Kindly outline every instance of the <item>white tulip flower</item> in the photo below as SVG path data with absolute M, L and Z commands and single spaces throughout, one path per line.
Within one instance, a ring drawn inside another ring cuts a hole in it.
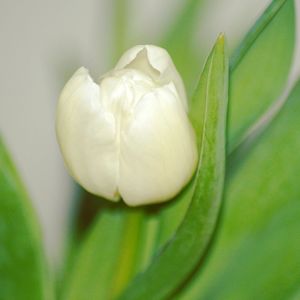
M 56 127 L 57 135 L 65 163 L 74 179 L 88 191 L 93 194 L 104 197 L 113 201 L 118 201 L 121 197 L 127 205 L 134 206 L 167 201 L 177 194 L 191 178 L 197 165 L 197 151 L 195 135 L 187 115 L 187 102 L 185 90 L 182 80 L 166 50 L 152 45 L 140 45 L 128 50 L 121 58 L 114 69 L 100 78 L 99 83 L 95 83 L 85 68 L 80 68 L 72 77 L 63 89 L 58 103 Z

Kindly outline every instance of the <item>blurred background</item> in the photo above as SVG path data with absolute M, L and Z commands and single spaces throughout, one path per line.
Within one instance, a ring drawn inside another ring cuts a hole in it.
M 0 130 L 12 154 L 30 194 L 41 224 L 47 253 L 54 266 L 61 257 L 68 228 L 70 213 L 76 192 L 75 184 L 71 180 L 64 167 L 55 136 L 55 108 L 60 91 L 68 79 L 79 66 L 86 66 L 95 78 L 111 68 L 116 63 L 117 53 L 115 46 L 123 41 L 114 41 L 116 30 L 127 42 L 120 47 L 130 47 L 135 44 L 156 43 L 164 36 L 168 34 L 168 29 L 187 0 L 129 0 L 124 4 L 119 0 L 120 9 L 116 15 L 114 6 L 118 1 L 104 0 L 28 1 L 0 0 L 0 34 L 1 38 L 0 75 Z M 203 56 L 207 55 L 218 33 L 226 32 L 228 46 L 231 50 L 242 36 L 271 1 L 265 0 L 203 0 L 196 25 L 198 29 L 194 38 L 195 46 Z M 298 39 L 294 64 L 290 78 L 291 82 L 299 73 L 299 37 Z M 123 19 L 127 14 L 129 22 L 128 26 L 122 26 Z M 203 61 L 200 60 L 196 71 L 200 74 Z M 298 16 L 300 12 L 300 0 L 296 1 Z M 297 25 L 299 33 L 299 21 Z

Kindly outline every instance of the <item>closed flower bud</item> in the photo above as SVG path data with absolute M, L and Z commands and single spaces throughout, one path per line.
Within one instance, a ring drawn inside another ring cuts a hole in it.
M 187 117 L 187 101 L 183 83 L 169 55 L 164 49 L 155 46 L 137 46 L 127 51 L 121 58 L 114 69 L 100 78 L 99 83 L 94 82 L 85 68 L 80 68 L 72 77 L 63 89 L 58 103 L 56 127 L 57 135 L 65 163 L 74 179 L 88 191 L 96 195 L 102 196 L 110 200 L 117 201 L 121 198 L 130 206 L 134 206 L 165 201 L 176 195 L 190 179 L 197 165 L 197 151 L 194 131 Z

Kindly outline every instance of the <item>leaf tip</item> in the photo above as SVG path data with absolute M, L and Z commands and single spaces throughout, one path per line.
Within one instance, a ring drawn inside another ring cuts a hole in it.
M 226 46 L 226 40 L 225 33 L 223 32 L 221 32 L 218 36 L 215 43 L 215 48 L 218 52 L 219 51 L 224 54 Z
M 220 33 L 219 34 L 217 40 L 218 43 L 225 44 L 225 34 L 226 33 L 222 32 Z

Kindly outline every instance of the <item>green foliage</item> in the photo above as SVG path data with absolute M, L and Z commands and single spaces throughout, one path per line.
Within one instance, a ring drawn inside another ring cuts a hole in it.
M 298 181 L 300 161 L 299 153 L 300 149 L 300 138 L 299 134 L 300 122 L 300 81 L 291 94 L 284 108 L 261 138 L 252 152 L 247 156 L 243 165 L 235 174 L 227 186 L 226 204 L 222 221 L 219 227 L 219 234 L 212 252 L 204 269 L 195 276 L 192 284 L 179 299 L 265 299 L 291 299 L 299 289 L 300 271 L 300 201 L 300 187 Z
M 227 101 L 227 62 L 224 50 L 224 37 L 220 36 L 206 63 L 195 92 L 190 102 L 190 117 L 198 137 L 199 157 L 199 166 L 193 179 L 181 193 L 168 203 L 144 208 L 128 208 L 121 204 L 103 204 L 99 214 L 76 250 L 62 286 L 62 298 L 67 300 L 104 299 L 187 299 L 298 299 L 300 274 L 300 206 L 299 202 L 300 190 L 297 180 L 299 165 L 300 140 L 298 132 L 300 125 L 300 82 L 296 85 L 284 108 L 259 139 L 240 157 L 241 161 L 234 173 L 229 173 L 226 182 L 226 201 L 222 217 L 218 218 L 222 202 L 225 161 L 225 143 L 229 146 L 228 154 L 241 147 L 248 136 L 249 130 L 276 101 L 285 86 L 291 64 L 295 40 L 294 4 L 292 0 L 274 0 L 250 30 L 231 56 L 229 70 L 229 97 L 228 136 L 225 140 Z M 27 195 L 3 144 L 0 139 L 0 299 L 49 299 L 52 295 L 43 254 L 39 229 Z M 170 52 L 190 91 L 194 80 L 199 71 L 198 65 L 202 54 L 193 46 L 193 34 L 202 0 L 188 0 L 182 12 L 162 43 Z M 126 1 L 117 0 L 115 39 L 115 54 L 124 50 L 126 43 Z M 219 230 L 216 236 L 215 231 L 217 222 Z M 214 237 L 216 242 L 210 247 Z
M 79 252 L 78 259 L 71 273 L 71 285 L 67 289 L 70 293 L 69 299 L 83 299 L 87 290 L 92 291 L 90 297 L 100 295 L 104 297 L 113 297 L 118 295 L 138 271 L 146 271 L 132 281 L 128 290 L 123 294 L 124 299 L 137 299 L 141 298 L 158 299 L 173 292 L 178 287 L 200 259 L 211 237 L 215 222 L 209 223 L 211 227 L 205 239 L 202 235 L 206 227 L 199 223 L 197 229 L 188 231 L 199 235 L 202 246 L 192 255 L 196 242 L 183 252 L 183 258 L 178 258 L 180 250 L 178 235 L 181 231 L 187 219 L 194 225 L 199 219 L 199 214 L 191 218 L 189 214 L 184 218 L 194 191 L 192 182 L 172 202 L 156 207 L 157 211 L 151 214 L 147 208 L 137 213 L 134 209 L 122 210 L 122 220 L 111 233 L 112 241 L 117 235 L 115 245 L 106 244 L 104 248 L 99 248 L 99 237 L 107 235 L 108 228 L 101 224 L 101 216 L 89 234 L 89 236 Z M 243 118 L 238 122 L 234 121 L 235 115 L 231 112 L 229 134 L 229 143 L 232 150 L 242 141 L 234 138 L 232 132 L 244 130 L 243 134 L 264 112 L 277 98 L 287 77 L 291 59 L 294 42 L 294 14 L 292 1 L 274 1 L 249 32 L 231 58 L 231 78 L 230 101 L 234 107 L 245 106 L 248 98 L 239 97 L 237 91 L 248 93 L 255 98 L 251 104 L 251 109 L 241 111 Z M 205 99 L 208 85 L 212 92 L 218 88 L 210 85 L 208 66 L 201 76 L 200 83 L 194 97 L 191 102 L 191 119 L 194 125 L 198 136 L 201 136 L 203 118 L 199 117 L 204 113 L 203 104 L 199 99 Z M 167 49 L 178 49 L 178 44 L 183 44 L 187 34 L 170 35 Z M 135 218 L 136 212 L 139 216 L 134 223 L 140 230 L 133 230 L 129 239 L 121 234 L 127 228 L 129 233 L 131 227 L 125 223 L 125 219 Z M 120 277 L 119 271 L 115 266 L 115 261 L 121 261 L 128 260 L 127 267 L 127 274 Z M 108 214 L 108 224 L 116 222 L 117 214 L 109 212 L 103 212 Z M 178 25 L 192 12 L 191 18 L 197 14 L 188 7 Z M 218 211 L 218 205 L 205 207 L 203 200 L 201 208 L 214 208 L 215 218 Z M 155 256 L 153 262 L 149 265 L 153 255 L 164 244 L 168 245 Z M 100 264 L 104 256 L 107 267 L 103 268 L 93 262 L 97 260 Z M 192 28 L 193 21 L 189 21 L 182 31 Z M 271 68 L 280 68 L 265 76 L 265 71 Z M 130 249 L 131 257 L 127 257 L 123 249 Z M 183 219 L 184 220 L 173 238 L 167 243 L 174 233 Z M 111 248 L 117 245 L 123 245 L 122 249 L 115 250 Z M 182 270 L 178 276 L 174 276 L 177 272 L 172 267 Z M 94 252 L 94 258 L 89 260 L 90 252 Z M 278 52 L 272 50 L 272 45 L 276 45 Z M 271 85 L 272 81 L 277 83 L 276 89 Z M 282 54 L 286 58 L 282 60 L 277 60 Z M 190 1 L 189 5 L 196 5 L 196 1 Z M 178 267 L 178 261 L 182 261 L 183 266 Z M 115 278 L 122 278 L 119 282 L 115 283 Z M 254 66 L 258 69 L 259 73 L 253 71 Z M 80 280 L 85 273 L 86 280 Z M 251 82 L 251 90 L 246 83 Z M 190 263 L 186 257 L 192 257 Z M 203 146 L 199 139 L 199 147 Z M 139 250 L 134 252 L 134 247 Z
M 294 4 L 292 0 L 277 0 L 272 3 L 248 33 L 245 38 L 233 54 L 230 63 L 231 68 L 230 77 L 230 96 L 229 119 L 229 144 L 230 152 L 240 144 L 247 133 L 247 131 L 268 108 L 281 94 L 286 83 L 289 72 L 292 59 L 295 41 L 295 21 Z
M 147 270 L 133 281 L 120 299 L 136 300 L 141 299 L 164 299 L 172 294 L 176 289 L 193 270 L 207 248 L 214 230 L 222 198 L 225 163 L 225 136 L 227 108 L 227 61 L 224 51 L 224 37 L 220 36 L 205 66 L 195 97 L 198 109 L 193 116 L 197 121 L 197 131 L 200 146 L 199 157 L 199 165 L 192 186 L 192 200 L 184 220 L 173 238 L 155 258 Z
M 194 36 L 193 32 L 197 32 L 196 28 L 199 12 L 206 0 L 186 0 L 185 6 L 161 42 L 162 46 L 166 48 L 172 57 L 184 81 L 186 87 L 189 94 L 192 94 L 197 79 L 199 75 L 199 69 L 190 67 L 200 65 L 204 54 L 199 52 L 199 49 L 195 50 Z
M 22 299 L 27 300 L 39 300 L 50 299 L 51 295 L 51 291 L 46 276 L 46 269 L 39 226 L 38 225 L 26 192 L 18 176 L 2 140 L 0 139 L 0 299 L 8 300 L 12 299 L 17 300 Z
M 158 261 L 150 273 L 156 283 L 163 284 L 157 280 L 156 272 L 169 271 L 169 277 L 165 276 L 165 280 L 175 279 L 178 283 L 184 279 L 184 274 L 177 278 L 173 277 L 173 269 L 165 269 L 166 265 L 175 265 L 171 262 L 178 259 L 178 249 L 182 249 L 181 244 L 191 241 L 189 232 L 196 230 L 199 226 L 203 228 L 197 240 L 186 249 L 187 251 L 182 253 L 184 265 L 187 266 L 186 273 L 190 272 L 199 258 L 200 253 L 196 255 L 200 247 L 205 250 L 210 239 L 210 233 L 213 231 L 221 197 L 224 162 L 225 129 L 224 125 L 226 112 L 227 84 L 227 76 L 226 59 L 224 55 L 224 41 L 222 36 L 207 63 L 196 96 L 198 108 L 198 114 L 197 119 L 203 121 L 198 123 L 199 144 L 201 145 L 201 172 L 195 177 L 195 183 L 190 185 L 195 193 L 189 215 L 176 236 L 176 243 L 170 246 Z M 106 298 L 115 297 L 125 286 L 135 273 L 146 265 L 151 257 L 153 245 L 144 239 L 154 229 L 154 238 L 156 234 L 156 218 L 146 214 L 146 210 L 127 208 L 118 209 L 106 209 L 102 212 L 79 251 L 66 286 L 65 299 L 85 299 L 88 290 L 89 299 Z M 155 285 L 147 285 L 148 279 L 146 278 L 143 285 L 139 283 L 139 287 L 155 287 Z M 208 185 L 219 181 L 219 185 L 212 187 Z M 185 263 L 188 258 L 193 258 L 189 264 Z M 205 176 L 205 181 L 203 175 L 209 172 L 211 177 Z M 199 219 L 195 216 L 202 214 L 203 218 Z M 214 206 L 209 205 L 212 201 L 216 202 Z M 208 205 L 202 206 L 204 199 Z M 200 223 L 194 223 L 195 218 Z M 142 254 L 147 257 L 138 257 Z M 129 299 L 133 299 L 131 294 Z
M 148 261 L 148 255 L 152 255 L 152 251 L 147 251 L 147 247 L 151 249 L 152 237 L 150 229 L 154 226 L 148 223 L 154 223 L 150 216 L 146 216 L 144 210 L 136 208 L 130 208 L 111 205 L 108 205 L 103 207 L 89 232 L 76 254 L 72 266 L 69 271 L 68 269 L 62 298 L 75 300 L 78 299 L 114 299 L 124 288 L 129 281 L 139 269 L 143 267 L 145 260 Z
M 113 52 L 112 57 L 113 55 L 113 60 L 117 61 L 122 54 L 126 49 L 128 47 L 127 43 L 128 33 L 127 23 L 128 15 L 128 9 L 129 1 L 127 0 L 114 0 L 115 7 L 115 11 L 113 16 L 114 20 L 112 21 L 114 21 L 112 25 L 114 29 L 113 34 Z
M 126 221 L 125 211 L 115 208 L 117 209 L 108 209 L 101 213 L 84 242 L 82 247 L 75 258 L 75 262 L 70 271 L 68 271 L 69 275 L 67 278 L 63 299 L 75 299 L 97 299 L 97 297 L 103 299 L 108 299 L 109 296 L 113 287 L 112 283 L 115 279 L 115 275 L 118 269 L 119 260 L 117 258 L 122 248 L 121 249 L 123 232 L 120 228 L 124 228 Z M 111 256 L 116 261 L 112 264 Z
M 231 57 L 230 82 L 229 87 L 231 87 L 229 97 L 229 113 L 231 110 L 232 105 L 243 107 L 248 104 L 243 102 L 245 98 L 241 97 L 239 98 L 232 94 L 232 90 L 239 90 L 243 93 L 243 87 L 248 94 L 248 81 L 241 80 L 243 77 L 239 78 L 234 74 L 246 74 L 253 83 L 251 92 L 254 91 L 260 98 L 260 102 L 251 101 L 253 110 L 244 111 L 239 126 L 248 129 L 253 123 L 259 119 L 264 111 L 260 111 L 260 106 L 266 107 L 276 101 L 279 94 L 273 92 L 272 79 L 275 83 L 279 77 L 282 78 L 282 85 L 286 78 L 289 70 L 285 70 L 285 79 L 277 70 L 267 76 L 268 85 L 261 85 L 261 81 L 255 81 L 260 78 L 256 72 L 248 73 L 247 68 L 243 66 L 244 59 L 246 65 L 251 71 L 252 66 L 247 64 L 252 63 L 256 65 L 256 62 L 250 61 L 248 57 L 255 57 L 259 53 L 264 57 L 271 56 L 277 66 L 279 61 L 278 57 L 273 57 L 272 40 L 268 39 L 265 43 L 261 36 L 267 37 L 270 31 L 275 45 L 281 37 L 274 34 L 278 27 L 278 22 L 285 22 L 288 30 L 293 33 L 295 25 L 293 21 L 295 16 L 289 16 L 293 11 L 293 1 L 273 1 L 266 11 L 258 20 L 248 33 Z M 161 212 L 159 223 L 159 229 L 158 246 L 164 244 L 172 235 L 179 225 L 184 215 L 189 204 L 190 195 L 190 187 L 184 190 L 181 200 L 170 202 Z M 280 45 L 280 49 L 286 49 L 282 52 L 289 54 L 284 58 L 290 62 L 292 58 L 294 41 L 294 35 L 287 44 Z M 233 145 L 237 146 L 231 133 L 237 130 L 235 123 L 230 122 L 232 118 L 229 117 L 229 135 L 228 137 L 229 153 L 234 149 Z M 192 100 L 190 105 L 191 119 L 198 132 L 197 118 L 193 117 L 193 113 L 198 111 L 197 102 Z M 260 92 L 271 93 L 273 98 L 264 98 Z M 264 70 L 260 70 L 261 77 L 265 76 Z M 281 10 L 288 11 L 284 15 Z M 249 119 L 253 120 L 249 125 Z

